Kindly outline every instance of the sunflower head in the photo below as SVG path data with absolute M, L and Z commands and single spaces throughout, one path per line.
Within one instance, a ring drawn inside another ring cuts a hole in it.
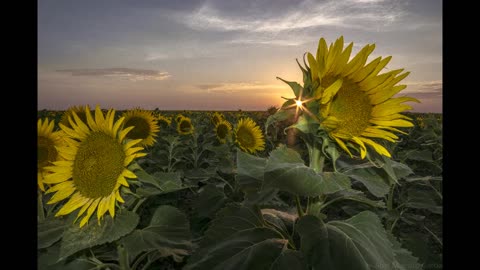
M 215 125 L 220 122 L 220 121 L 225 119 L 223 114 L 218 112 L 214 112 L 211 119 L 213 124 Z
M 214 131 L 220 143 L 226 143 L 227 139 L 231 136 L 232 127 L 230 123 L 226 120 L 222 119 L 215 125 Z
M 181 119 L 185 117 L 184 115 L 180 114 L 178 114 L 175 118 L 175 120 L 177 123 L 180 122 Z
M 80 223 L 80 228 L 86 224 L 94 212 L 96 212 L 98 221 L 108 212 L 114 218 L 116 202 L 124 202 L 120 193 L 120 186 L 130 186 L 125 178 L 136 178 L 135 174 L 126 168 L 135 158 L 146 155 L 138 152 L 144 148 L 134 146 L 140 143 L 142 139 L 126 140 L 126 135 L 135 127 L 131 126 L 122 128 L 124 117 L 114 122 L 115 110 L 109 110 L 105 115 L 97 105 L 93 118 L 88 107 L 85 109 L 87 121 L 83 122 L 74 111 L 71 115 L 71 129 L 62 124 L 60 126 L 66 136 L 65 140 L 66 145 L 57 148 L 64 160 L 53 162 L 53 166 L 44 167 L 51 173 L 44 177 L 44 182 L 53 185 L 46 193 L 55 193 L 47 203 L 53 204 L 69 198 L 56 214 L 56 216 L 67 215 L 80 208 L 76 219 L 84 215 Z
M 47 118 L 42 121 L 42 119 L 38 119 L 37 126 L 37 180 L 40 190 L 45 191 L 43 182 L 44 176 L 48 173 L 44 168 L 48 166 L 53 164 L 51 163 L 61 159 L 59 154 L 57 148 L 63 145 L 63 141 L 59 132 L 53 132 L 54 126 L 54 120 L 51 121 Z
M 170 126 L 172 121 L 173 120 L 169 117 L 162 115 L 158 115 L 157 118 L 157 122 L 160 128 L 166 128 Z
M 72 106 L 70 107 L 63 113 L 59 123 L 60 123 L 69 128 L 71 128 L 70 122 L 69 121 L 69 117 L 73 117 L 71 112 L 75 112 L 80 119 L 84 122 L 86 122 L 86 114 L 85 110 L 86 106 L 82 105 L 78 106 Z
M 194 128 L 193 126 L 190 118 L 183 116 L 182 116 L 178 122 L 177 120 L 177 132 L 181 135 L 185 135 L 192 134 L 194 130 Z
M 142 140 L 140 144 L 143 146 L 152 146 L 156 142 L 155 138 L 159 129 L 156 119 L 151 111 L 137 109 L 126 111 L 122 116 L 125 116 L 124 125 L 125 128 L 130 127 L 135 127 L 127 134 L 127 138 L 133 140 L 140 139 Z
M 264 150 L 265 148 L 265 143 L 262 131 L 259 127 L 251 118 L 247 117 L 248 118 L 243 118 L 238 122 L 234 132 L 235 137 L 235 141 L 238 146 L 241 150 L 246 152 L 253 153 Z
M 359 152 L 362 159 L 366 156 L 368 145 L 380 154 L 390 157 L 389 151 L 378 142 L 384 140 L 395 142 L 398 137 L 392 132 L 402 132 L 396 127 L 411 127 L 410 118 L 399 113 L 413 108 L 403 103 L 411 101 L 420 102 L 416 99 L 411 97 L 393 97 L 406 87 L 406 85 L 396 85 L 410 73 L 400 69 L 392 70 L 384 73 L 380 73 L 392 57 L 378 57 L 367 64 L 367 57 L 373 52 L 375 44 L 366 45 L 352 59 L 350 56 L 353 46 L 352 42 L 344 49 L 344 39 L 340 37 L 328 47 L 324 38 L 320 39 L 316 55 L 307 52 L 309 81 L 304 84 L 310 83 L 311 92 L 308 101 L 317 102 L 319 110 L 315 114 L 320 123 L 320 128 L 326 130 L 330 138 L 336 141 L 339 146 L 352 156 L 349 147 L 355 149 Z

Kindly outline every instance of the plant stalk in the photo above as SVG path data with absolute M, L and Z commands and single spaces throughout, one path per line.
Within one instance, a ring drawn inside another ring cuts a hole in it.
M 43 197 L 41 192 L 39 189 L 38 196 L 38 211 L 37 209 L 38 215 L 38 220 L 39 222 L 43 222 L 45 219 L 45 214 L 43 204 Z

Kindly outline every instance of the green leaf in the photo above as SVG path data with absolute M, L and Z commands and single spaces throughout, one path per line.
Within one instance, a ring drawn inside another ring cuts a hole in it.
M 295 112 L 295 111 L 293 108 L 285 109 L 282 108 L 279 110 L 274 114 L 269 116 L 266 121 L 265 124 L 265 133 L 266 135 L 268 131 L 268 127 L 274 123 L 277 122 L 283 121 L 289 119 L 293 119 Z
M 322 183 L 323 189 L 323 193 L 325 194 L 329 194 L 334 193 L 338 191 L 349 189 L 351 188 L 351 182 L 349 177 L 341 173 L 331 172 L 324 172 L 322 173 L 323 177 L 323 181 Z
M 409 151 L 407 155 L 406 156 L 407 159 L 412 160 L 419 161 L 434 162 L 433 159 L 432 152 L 429 150 L 418 150 L 414 149 L 414 150 Z
M 192 248 L 191 237 L 189 222 L 185 214 L 174 207 L 166 205 L 164 205 L 157 208 L 153 215 L 149 226 L 140 230 L 136 230 L 131 234 L 122 239 L 122 242 L 132 261 L 136 256 L 145 251 L 158 250 L 163 257 L 172 255 L 176 261 L 181 261 L 184 256 L 188 255 Z
M 40 249 L 49 247 L 56 242 L 61 239 L 66 226 L 64 218 L 49 218 L 37 224 L 37 234 L 38 232 L 37 241 L 37 248 Z
M 405 164 L 392 160 L 388 157 L 382 156 L 384 163 L 382 167 L 388 175 L 388 179 L 390 180 L 389 184 L 397 184 L 399 180 L 400 179 L 404 178 L 409 175 L 413 174 L 413 173 L 412 169 Z
M 393 245 L 393 250 L 395 257 L 395 258 L 398 263 L 393 264 L 393 269 L 398 270 L 418 270 L 422 269 L 422 265 L 421 265 L 416 257 L 412 255 L 412 253 L 408 250 L 402 247 L 400 243 L 398 241 L 391 233 L 387 233 L 387 236 L 389 240 Z
M 406 207 L 414 208 L 419 209 L 424 209 L 428 210 L 433 213 L 442 215 L 443 211 L 442 203 L 437 203 L 435 199 L 437 196 L 433 191 L 429 190 L 424 190 L 416 188 L 409 188 L 407 194 L 408 194 L 407 198 L 407 202 L 405 204 Z
M 273 200 L 276 198 L 279 190 L 274 188 L 263 188 L 263 189 L 256 191 L 251 191 L 245 194 L 245 198 L 243 202 L 246 205 L 257 205 L 261 206 L 269 204 Z
M 242 151 L 237 151 L 237 172 L 236 179 L 241 190 L 245 192 L 256 190 L 260 189 L 263 183 L 264 177 L 264 171 L 266 164 L 266 159 L 258 157 L 245 153 Z
M 369 163 L 365 163 L 357 165 L 350 165 L 339 161 L 338 163 L 339 171 L 355 180 L 360 181 L 374 196 L 378 197 L 382 197 L 386 195 L 389 191 L 390 187 L 387 173 L 382 169 L 378 168 L 373 165 Z
M 189 260 L 187 265 L 182 269 L 206 269 L 211 270 L 230 269 L 234 270 L 241 269 L 292 269 L 283 264 L 281 266 L 279 262 L 288 262 L 292 265 L 301 266 L 296 269 L 305 269 L 301 255 L 287 249 L 288 240 L 282 238 L 280 234 L 266 226 L 261 213 L 257 207 L 247 207 L 236 204 L 231 204 L 220 211 L 216 219 L 212 221 L 211 227 L 207 230 L 204 240 L 200 243 L 200 247 L 192 256 Z
M 366 197 L 364 193 L 361 191 L 350 189 L 346 190 L 342 190 L 335 193 L 329 196 L 330 200 L 338 200 L 342 199 L 345 200 L 349 200 L 358 202 L 377 208 L 386 208 L 385 203 L 383 200 L 377 200 L 379 201 L 372 200 Z
M 411 257 L 406 256 L 406 252 L 393 244 L 389 239 L 378 217 L 373 213 L 369 211 L 364 211 L 349 219 L 344 221 L 332 221 L 326 224 L 317 217 L 310 215 L 306 215 L 299 220 L 296 228 L 301 238 L 301 249 L 310 265 L 315 269 L 329 270 L 356 269 L 401 269 L 400 266 L 410 262 Z
M 295 128 L 302 132 L 306 134 L 315 134 L 319 128 L 319 124 L 310 117 L 306 115 L 300 115 L 296 123 L 286 128 L 288 129 Z
M 181 177 L 181 173 L 177 172 L 156 172 L 153 176 L 147 173 L 142 169 L 134 171 L 140 181 L 145 184 L 141 187 L 137 188 L 136 193 L 137 195 L 146 197 L 160 195 L 169 193 L 188 188 L 189 186 L 182 185 Z
M 294 81 L 287 81 L 279 77 L 276 78 L 284 82 L 290 86 L 294 93 L 297 98 L 298 98 L 300 94 L 303 90 L 303 87 L 301 85 Z
M 37 269 L 42 270 L 88 270 L 92 268 L 92 264 L 86 261 L 88 259 L 84 256 L 75 257 L 75 258 L 71 260 L 65 260 L 59 261 L 60 244 L 58 243 L 46 249 L 38 250 L 37 255 Z
M 209 185 L 204 186 L 200 192 L 199 196 L 194 201 L 192 205 L 194 212 L 198 214 L 201 217 L 212 217 L 219 209 L 223 207 L 227 199 L 222 189 L 219 188 L 212 184 L 207 184 Z
M 65 231 L 61 242 L 60 255 L 60 259 L 63 259 L 81 250 L 105 243 L 109 243 L 116 240 L 129 233 L 136 227 L 139 221 L 139 218 L 137 214 L 125 210 L 121 210 L 116 213 L 114 220 L 109 215 L 105 215 L 99 226 L 96 220 L 90 220 L 90 222 L 82 228 L 80 228 L 78 223 L 73 224 Z
M 295 151 L 282 145 L 271 152 L 265 168 L 264 181 L 264 187 L 277 188 L 280 190 L 289 192 L 296 195 L 309 196 L 316 196 L 329 191 L 336 189 L 335 184 L 331 183 L 325 183 L 324 178 L 321 174 L 317 174 L 314 170 L 306 166 L 299 154 Z

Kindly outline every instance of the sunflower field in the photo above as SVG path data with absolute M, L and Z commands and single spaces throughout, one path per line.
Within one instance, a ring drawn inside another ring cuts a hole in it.
M 382 72 L 392 57 L 379 57 L 366 63 L 376 45 L 368 45 L 351 57 L 352 43 L 344 49 L 342 36 L 329 45 L 321 37 L 316 54 L 307 53 L 298 65 L 303 75 L 302 83 L 277 78 L 292 87 L 292 95 L 278 108 L 272 107 L 263 112 L 237 111 L 171 111 L 135 109 L 123 111 L 98 106 L 78 105 L 63 111 L 39 111 L 37 128 L 38 242 L 38 269 L 209 269 L 441 269 L 443 249 L 442 230 L 442 114 L 423 114 L 406 112 L 412 108 L 406 102 L 419 102 L 415 98 L 398 95 L 407 86 L 399 84 L 408 74 L 401 69 Z

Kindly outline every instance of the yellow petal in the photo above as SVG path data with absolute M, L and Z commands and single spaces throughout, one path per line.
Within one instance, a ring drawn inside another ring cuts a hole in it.
M 378 153 L 388 157 L 392 157 L 391 156 L 387 149 L 371 140 L 366 138 L 360 138 L 362 141 L 371 146 L 375 149 L 376 153 L 377 151 Z
M 123 175 L 123 174 L 119 176 L 117 180 L 117 184 L 118 183 L 124 186 L 128 187 L 129 185 L 124 176 Z
M 88 105 L 85 109 L 86 113 L 86 117 L 88 125 L 89 125 L 90 129 L 94 130 L 98 130 L 98 127 L 96 122 L 94 121 L 89 108 L 88 109 Z
M 123 141 L 125 138 L 128 132 L 131 131 L 134 127 L 135 126 L 130 126 L 122 130 L 119 134 L 119 141 L 122 142 L 123 142 Z
M 374 71 L 380 62 L 381 61 L 381 57 L 378 57 L 372 61 L 364 67 L 349 76 L 354 82 L 359 82 L 366 78 L 366 77 Z
M 76 218 L 75 219 L 73 223 L 77 223 L 76 222 L 80 216 L 82 216 L 85 211 L 87 210 L 94 200 L 95 199 L 89 199 L 82 207 L 78 213 Z
M 87 212 L 86 216 L 83 218 L 80 224 L 80 228 L 84 226 L 88 221 L 93 213 L 97 207 L 99 203 L 101 198 L 99 198 L 94 201 L 93 202 L 88 209 Z
M 319 75 L 322 76 L 324 75 L 326 70 L 325 67 L 326 59 L 328 54 L 328 50 L 326 42 L 324 38 L 320 38 L 319 43 L 317 50 L 316 58 L 318 65 L 319 71 Z
M 69 173 L 51 173 L 53 174 L 49 174 L 44 177 L 43 182 L 47 184 L 55 184 L 63 182 L 71 178 L 73 174 Z
M 129 178 L 136 179 L 137 177 L 134 173 L 127 169 L 124 169 L 123 173 L 121 174 L 125 177 Z
M 371 114 L 374 118 L 397 114 L 404 111 L 411 110 L 412 108 L 411 106 L 403 104 L 399 105 L 395 105 L 393 106 L 386 104 L 387 105 L 381 104 L 376 106 L 372 108 Z
M 109 196 L 102 198 L 98 206 L 97 213 L 97 219 L 100 220 L 106 212 L 108 210 L 110 201 L 110 197 L 113 195 L 111 193 Z
M 126 156 L 127 155 L 131 155 L 139 151 L 144 150 L 144 148 L 142 147 L 135 147 L 131 148 L 125 151 Z
M 371 44 L 373 45 L 367 45 L 361 49 L 359 53 L 347 64 L 343 71 L 343 76 L 347 76 L 355 72 L 364 65 L 370 53 L 374 50 L 375 46 L 375 44 Z
M 112 132 L 114 137 L 116 137 L 119 129 L 125 118 L 126 117 L 122 117 L 116 121 L 113 127 L 113 128 Z
M 73 194 L 73 195 L 70 199 L 55 215 L 57 217 L 59 216 L 68 214 L 72 212 L 78 208 L 83 206 L 88 200 L 89 199 L 84 197 L 78 192 L 77 192 Z
M 366 155 L 366 148 L 363 142 L 357 137 L 352 137 L 351 140 L 356 143 L 360 146 L 360 149 L 361 159 L 364 159 Z
M 110 198 L 110 200 L 108 204 L 108 210 L 111 217 L 114 218 L 115 214 L 115 202 L 116 194 L 113 194 L 109 196 Z
M 388 56 L 379 62 L 379 63 L 375 68 L 364 80 L 370 79 L 378 75 L 379 72 L 389 63 L 392 58 L 392 56 Z
M 66 185 L 61 189 L 56 192 L 47 203 L 47 204 L 51 204 L 56 203 L 69 197 L 72 193 L 76 191 L 76 189 L 73 183 L 73 181 L 66 181 L 68 182 L 63 182 L 65 183 L 69 183 L 71 185 Z M 64 184 L 62 183 L 58 185 Z
M 351 158 L 353 158 L 353 156 L 343 141 L 342 141 L 338 138 L 337 137 L 333 137 L 340 147 L 348 153 Z
M 119 190 L 117 190 L 116 193 L 116 200 L 120 202 L 120 203 L 124 203 L 125 202 L 121 196 Z
M 318 65 L 315 59 L 311 53 L 307 53 L 307 58 L 310 68 L 311 72 L 312 80 L 313 81 L 317 80 L 319 78 L 318 75 Z
M 139 143 L 143 140 L 141 139 L 137 139 L 133 140 L 130 140 L 123 145 L 123 149 L 126 150 Z
M 346 66 L 350 57 L 353 46 L 353 42 L 351 42 L 346 48 L 342 54 L 336 59 L 338 59 L 334 64 L 333 68 L 332 69 L 332 74 L 340 74 Z
M 410 122 L 405 120 L 399 119 L 395 120 L 383 121 L 371 120 L 369 121 L 372 123 L 381 126 L 401 127 L 411 127 L 414 125 Z
M 408 86 L 405 85 L 397 85 L 399 86 L 395 86 L 380 92 L 375 93 L 371 95 L 369 95 L 369 98 L 371 102 L 371 104 L 376 105 L 381 103 L 387 100 L 396 94 L 403 90 Z
M 330 102 L 337 93 L 341 87 L 343 83 L 343 79 L 341 78 L 337 80 L 327 88 L 324 91 L 321 100 L 321 104 L 325 104 L 328 102 Z

